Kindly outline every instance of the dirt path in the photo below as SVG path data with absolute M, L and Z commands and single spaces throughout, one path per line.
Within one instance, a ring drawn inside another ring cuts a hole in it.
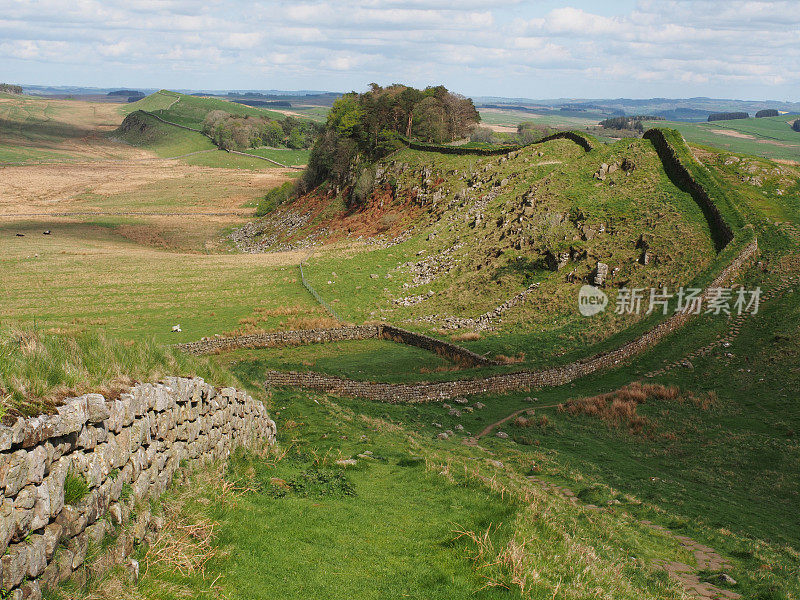
M 520 414 L 528 412 L 532 412 L 538 409 L 551 408 L 557 408 L 559 404 L 550 404 L 552 405 L 534 406 L 520 409 L 514 412 L 500 420 L 487 426 L 476 435 L 474 437 L 475 440 L 482 438 L 491 433 L 493 430 L 509 421 Z
M 656 563 L 684 588 L 687 596 L 701 600 L 735 600 L 742 597 L 738 593 L 718 587 L 711 583 L 702 581 L 697 573 L 704 571 L 721 574 L 732 569 L 731 563 L 723 557 L 715 550 L 686 536 L 676 534 L 664 527 L 647 520 L 638 521 L 659 532 L 674 538 L 684 547 L 692 552 L 696 561 L 696 566 L 691 566 L 677 561 L 663 562 Z M 575 505 L 581 505 L 588 510 L 603 510 L 602 507 L 592 504 L 582 504 L 580 500 L 570 488 L 547 481 L 534 476 L 527 476 L 529 481 L 545 489 L 561 496 Z
M 698 573 L 703 571 L 720 574 L 720 578 L 728 575 L 724 572 L 732 570 L 732 564 L 711 547 L 704 545 L 689 537 L 677 534 L 662 526 L 643 519 L 640 523 L 676 540 L 685 548 L 691 551 L 695 557 L 696 567 L 676 561 L 662 561 L 654 564 L 666 571 L 685 591 L 686 597 L 701 600 L 736 600 L 742 597 L 740 594 L 701 580 Z M 589 503 L 583 503 L 571 488 L 534 476 L 525 477 L 529 483 L 563 498 L 575 505 L 591 511 L 602 511 L 604 507 Z M 464 440 L 465 444 L 475 447 L 491 456 L 497 454 L 478 444 L 477 437 L 484 435 L 491 428 L 506 421 L 516 415 L 529 409 L 523 409 L 488 427 L 475 437 Z M 548 408 L 558 405 L 548 405 L 535 408 Z

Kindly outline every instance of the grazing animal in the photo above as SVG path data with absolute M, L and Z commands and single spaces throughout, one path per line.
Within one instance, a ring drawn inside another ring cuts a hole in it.
M 180 332 L 182 331 L 179 324 L 177 325 L 172 326 L 172 332 Z
M 16 237 L 24 237 L 25 234 L 20 233 L 16 233 Z
M 51 230 L 45 230 L 43 233 L 43 235 L 49 235 L 51 234 Z

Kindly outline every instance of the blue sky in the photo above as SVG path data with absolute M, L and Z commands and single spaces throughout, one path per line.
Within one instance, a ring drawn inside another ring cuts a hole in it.
M 495 0 L 362 0 L 229 1 L 213 0 L 0 0 L 0 81 L 29 84 L 227 89 L 273 89 L 362 90 L 371 82 L 401 82 L 419 86 L 441 83 L 466 95 L 544 98 L 567 97 L 681 97 L 702 96 L 753 99 L 800 100 L 800 13 L 797 1 L 685 0 L 555 1 Z

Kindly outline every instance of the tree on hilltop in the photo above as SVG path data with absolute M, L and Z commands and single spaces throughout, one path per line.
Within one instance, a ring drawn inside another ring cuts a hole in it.
M 304 179 L 305 189 L 310 189 L 330 178 L 340 185 L 348 174 L 348 168 L 359 155 L 365 161 L 376 160 L 399 147 L 399 135 L 425 142 L 444 143 L 467 137 L 481 118 L 471 99 L 450 92 L 443 86 L 432 86 L 422 90 L 398 84 L 383 87 L 373 82 L 366 93 L 346 93 L 334 103 L 329 113 L 324 132 L 318 138 L 313 147 Z

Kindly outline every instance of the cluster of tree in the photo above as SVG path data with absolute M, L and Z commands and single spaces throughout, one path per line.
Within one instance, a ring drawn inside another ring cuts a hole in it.
M 755 117 L 758 118 L 771 117 L 775 117 L 779 116 L 779 111 L 775 109 L 763 109 L 756 112 Z
M 711 113 L 708 117 L 708 122 L 723 120 L 745 119 L 749 118 L 749 114 L 746 112 L 720 112 L 718 113 Z
M 107 96 L 113 97 L 118 96 L 122 96 L 130 98 L 135 97 L 143 98 L 146 96 L 143 92 L 135 90 L 128 90 L 122 89 L 124 90 L 117 90 L 108 92 Z
M 220 109 L 209 112 L 203 123 L 202 132 L 209 136 L 221 149 L 234 150 L 263 146 L 279 147 L 284 146 L 297 149 L 310 147 L 321 127 L 313 122 L 299 120 L 290 116 L 280 121 L 262 117 L 233 115 Z
M 471 142 L 487 144 L 495 144 L 500 141 L 494 131 L 488 127 L 479 126 L 474 128 L 470 134 L 470 140 Z
M 0 92 L 4 93 L 15 94 L 23 94 L 23 89 L 21 86 L 12 84 L 0 83 Z
M 351 92 L 342 96 L 333 104 L 323 132 L 314 145 L 304 177 L 304 188 L 311 189 L 329 178 L 338 185 L 343 184 L 348 177 L 352 165 L 360 160 L 367 162 L 375 160 L 398 148 L 400 136 L 439 144 L 467 137 L 480 119 L 472 100 L 452 93 L 442 86 L 431 87 L 421 90 L 399 84 L 382 87 L 373 83 L 366 93 Z
M 605 129 L 631 130 L 641 133 L 645 130 L 642 121 L 647 120 L 664 120 L 663 117 L 652 115 L 639 115 L 635 116 L 629 116 L 613 117 L 600 121 L 599 125 Z
M 256 107 L 292 108 L 291 102 L 285 101 L 273 101 L 265 100 L 243 99 L 235 99 L 231 102 Z
M 792 129 L 795 131 L 800 132 L 800 119 L 798 119 L 794 121 L 792 125 Z

